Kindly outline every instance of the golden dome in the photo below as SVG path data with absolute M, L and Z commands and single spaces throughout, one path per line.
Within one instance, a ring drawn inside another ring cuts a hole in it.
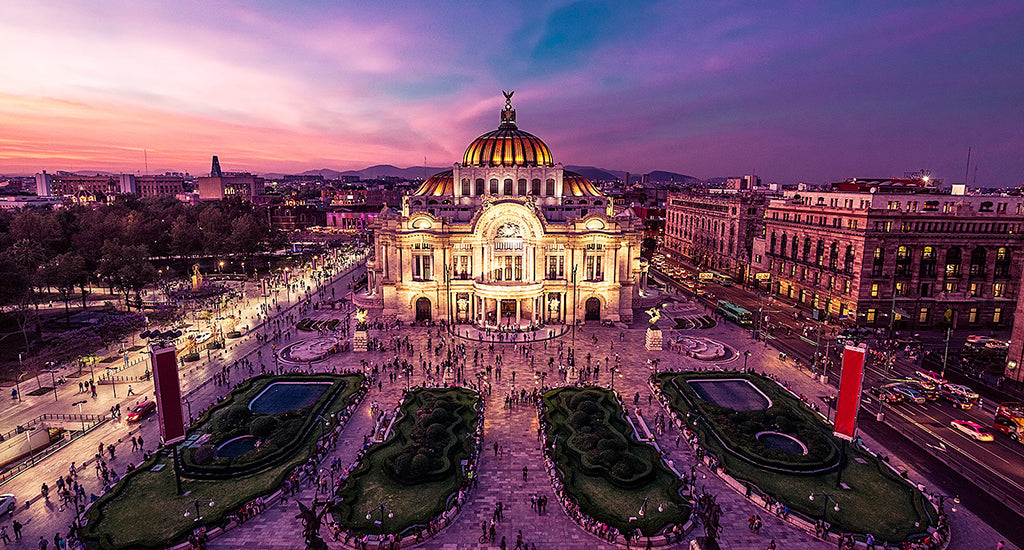
M 601 196 L 602 194 L 590 180 L 580 174 L 569 171 L 563 171 L 563 196 Z
M 449 196 L 454 194 L 454 182 L 452 169 L 432 175 L 411 195 L 416 196 Z
M 507 92 L 505 109 L 501 112 L 501 122 L 498 129 L 479 136 L 467 148 L 463 158 L 463 165 L 480 167 L 495 166 L 553 166 L 554 164 L 550 150 L 541 139 L 527 132 L 518 129 L 515 120 L 515 111 L 511 105 L 512 92 Z

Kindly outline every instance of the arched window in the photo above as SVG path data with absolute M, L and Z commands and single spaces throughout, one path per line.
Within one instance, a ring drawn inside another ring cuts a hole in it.
M 922 248 L 921 263 L 919 273 L 921 277 L 934 277 L 936 274 L 936 263 L 937 261 L 934 246 L 925 246 Z
M 470 181 L 467 177 L 461 180 L 461 194 L 465 196 L 466 195 L 470 195 L 471 189 Z
M 499 184 L 497 179 L 491 179 L 489 183 L 490 190 L 489 190 L 491 195 L 497 195 L 499 191 Z
M 772 232 L 770 239 L 770 243 L 769 254 L 771 255 L 775 255 L 776 247 L 776 236 L 775 232 Z
M 518 195 L 527 195 L 527 179 L 518 179 Z
M 799 240 L 797 236 L 794 236 L 792 241 L 791 250 L 791 257 L 795 262 L 798 258 L 798 253 L 799 249 L 798 244 Z
M 784 232 L 781 237 L 780 252 L 780 256 L 784 258 L 786 257 L 787 249 L 787 236 Z
M 872 273 L 871 272 L 872 277 L 881 277 L 884 265 L 884 256 L 885 258 L 884 248 L 879 247 L 874 250 L 873 256 Z
M 541 179 L 533 179 L 531 182 L 531 194 L 536 195 L 541 195 Z
M 483 178 L 479 178 L 475 180 L 475 186 L 474 195 L 483 195 L 485 192 L 485 182 Z
M 829 262 L 829 267 L 833 270 L 837 269 L 838 265 L 839 246 L 838 242 L 834 241 L 830 245 Z
M 947 278 L 955 278 L 960 277 L 962 257 L 962 250 L 958 247 L 951 247 L 946 253 L 945 267 L 944 271 Z
M 844 267 L 843 271 L 848 274 L 852 274 L 854 266 L 855 258 L 855 247 L 852 245 L 847 245 L 844 262 Z
M 551 196 L 555 196 L 555 179 L 547 179 L 545 187 L 545 195 Z
M 810 255 L 811 245 L 812 245 L 811 240 L 808 238 L 804 240 L 802 256 L 802 260 L 807 263 Z
M 503 189 L 502 194 L 508 196 L 513 195 L 513 179 L 505 179 L 503 183 Z
M 824 250 L 824 243 L 822 239 L 817 241 L 815 261 L 816 265 L 820 266 L 823 264 Z

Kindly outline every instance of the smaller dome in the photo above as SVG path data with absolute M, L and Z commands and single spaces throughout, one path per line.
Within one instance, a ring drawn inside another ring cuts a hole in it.
M 563 196 L 603 196 L 597 188 L 590 180 L 580 174 L 569 171 L 563 171 Z
M 452 169 L 432 175 L 411 195 L 416 196 L 450 196 L 454 194 L 454 182 Z

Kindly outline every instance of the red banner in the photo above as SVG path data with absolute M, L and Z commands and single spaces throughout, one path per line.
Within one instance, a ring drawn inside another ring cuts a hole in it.
M 150 348 L 152 360 L 152 370 L 154 377 L 158 418 L 161 437 L 165 444 L 172 444 L 184 439 L 185 433 L 184 415 L 182 409 L 182 399 L 178 374 L 178 368 L 175 348 L 173 344 L 152 344 Z
M 865 358 L 867 350 L 866 346 L 858 347 L 847 345 L 844 350 L 841 371 L 841 376 L 835 421 L 835 436 L 849 440 L 853 440 L 856 430 L 856 420 L 860 404 Z

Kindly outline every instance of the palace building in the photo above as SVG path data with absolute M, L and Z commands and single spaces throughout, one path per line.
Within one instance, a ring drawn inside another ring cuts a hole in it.
M 356 301 L 389 320 L 469 323 L 482 327 L 526 328 L 586 320 L 631 321 L 634 295 L 643 272 L 639 255 L 642 224 L 630 208 L 614 215 L 612 201 L 584 176 L 562 169 L 543 140 L 518 128 L 508 92 L 498 128 L 475 139 L 467 147 L 461 163 L 426 180 L 414 193 L 404 197 L 400 213 L 386 208 L 374 221 L 374 249 L 368 264 L 368 290 Z

